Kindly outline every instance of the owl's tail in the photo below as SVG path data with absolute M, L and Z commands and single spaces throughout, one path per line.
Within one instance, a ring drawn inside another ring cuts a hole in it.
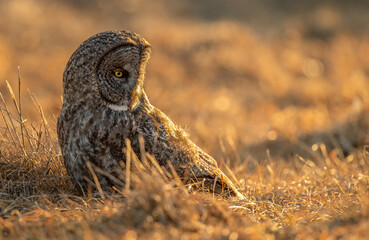
M 236 197 L 241 200 L 245 199 L 246 197 L 240 193 L 234 185 L 232 181 L 218 168 L 217 168 L 213 171 L 214 177 L 214 188 L 217 183 L 220 184 L 222 189 L 228 189 L 233 196 Z

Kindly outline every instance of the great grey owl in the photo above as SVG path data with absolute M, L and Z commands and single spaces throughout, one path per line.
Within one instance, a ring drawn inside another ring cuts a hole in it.
M 82 43 L 72 55 L 65 69 L 63 79 L 63 104 L 61 112 L 58 118 L 57 129 L 59 142 L 67 171 L 76 187 L 80 190 L 86 192 L 90 183 L 94 180 L 87 162 L 92 164 L 108 174 L 95 173 L 103 191 L 111 192 L 111 187 L 117 184 L 109 176 L 117 176 L 117 170 L 123 170 L 120 161 L 125 162 L 126 157 L 123 151 L 126 144 L 126 138 L 130 140 L 134 152 L 140 157 L 140 138 L 144 140 L 144 150 L 155 158 L 160 165 L 169 168 L 168 161 L 174 166 L 179 177 L 189 180 L 217 181 L 215 185 L 221 185 L 233 195 L 239 198 L 244 198 L 225 174 L 218 168 L 215 160 L 189 140 L 182 129 L 178 127 L 162 112 L 150 104 L 143 88 L 146 65 L 150 56 L 151 48 L 150 44 L 138 34 L 127 31 L 111 31 L 97 34 Z

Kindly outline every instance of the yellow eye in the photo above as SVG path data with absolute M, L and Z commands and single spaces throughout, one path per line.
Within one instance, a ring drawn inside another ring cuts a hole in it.
M 123 71 L 119 69 L 115 70 L 114 69 L 114 73 L 116 77 L 121 78 L 123 77 Z

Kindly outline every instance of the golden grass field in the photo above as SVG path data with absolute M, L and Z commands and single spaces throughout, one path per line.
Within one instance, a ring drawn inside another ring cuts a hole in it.
M 226 17 L 211 16 L 207 18 L 200 14 L 212 4 L 193 6 L 180 1 L 173 5 L 164 0 L 153 3 L 141 0 L 111 1 L 108 5 L 101 1 L 54 1 L 19 0 L 0 2 L 0 90 L 1 94 L 0 139 L 0 239 L 244 239 L 366 239 L 369 233 L 369 153 L 366 146 L 369 134 L 369 32 L 358 23 L 367 21 L 363 13 L 346 15 L 328 4 L 312 9 L 300 18 L 293 16 L 284 18 L 260 12 L 263 6 L 255 6 L 255 22 Z M 153 53 L 147 70 L 145 88 L 151 102 L 189 132 L 191 139 L 215 158 L 224 172 L 233 180 L 247 199 L 240 201 L 200 191 L 190 192 L 178 181 L 170 179 L 157 168 L 133 166 L 137 170 L 131 177 L 134 190 L 122 190 L 120 195 L 103 198 L 77 195 L 66 174 L 56 136 L 56 119 L 60 111 L 62 100 L 62 74 L 69 57 L 82 41 L 96 33 L 113 29 L 128 29 L 139 33 L 152 44 Z M 274 24 L 266 24 L 263 19 L 271 19 Z

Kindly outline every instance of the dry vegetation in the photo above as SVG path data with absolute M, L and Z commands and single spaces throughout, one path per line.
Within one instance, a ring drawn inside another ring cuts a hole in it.
M 84 0 L 79 4 L 48 1 L 19 1 L 0 1 L 0 91 L 4 96 L 1 101 L 0 164 L 0 238 L 44 239 L 49 238 L 72 239 L 114 238 L 131 239 L 331 239 L 356 239 L 369 237 L 369 153 L 364 145 L 368 143 L 369 63 L 369 34 L 340 28 L 343 17 L 336 9 L 325 6 L 312 12 L 313 18 L 321 16 L 319 28 L 305 15 L 308 25 L 293 18 L 274 31 L 256 32 L 241 22 L 229 20 L 206 21 L 200 18 L 178 17 L 178 6 L 173 6 L 164 1 L 153 4 L 146 2 L 140 14 L 134 1 L 112 1 L 111 6 L 102 5 L 102 1 L 93 1 L 96 6 L 88 6 Z M 151 102 L 188 130 L 192 139 L 217 159 L 221 167 L 237 184 L 248 200 L 240 201 L 201 192 L 188 192 L 177 180 L 171 180 L 155 166 L 141 168 L 134 163 L 131 181 L 135 188 L 131 190 L 123 189 L 120 195 L 104 198 L 96 198 L 77 195 L 68 178 L 62 162 L 55 134 L 55 120 L 60 110 L 62 89 L 62 72 L 69 57 L 78 44 L 96 32 L 122 28 L 137 31 L 153 45 L 153 53 L 147 75 L 146 88 Z M 18 94 L 17 65 L 21 66 L 21 90 Z M 190 11 L 189 6 L 182 2 L 181 7 Z

